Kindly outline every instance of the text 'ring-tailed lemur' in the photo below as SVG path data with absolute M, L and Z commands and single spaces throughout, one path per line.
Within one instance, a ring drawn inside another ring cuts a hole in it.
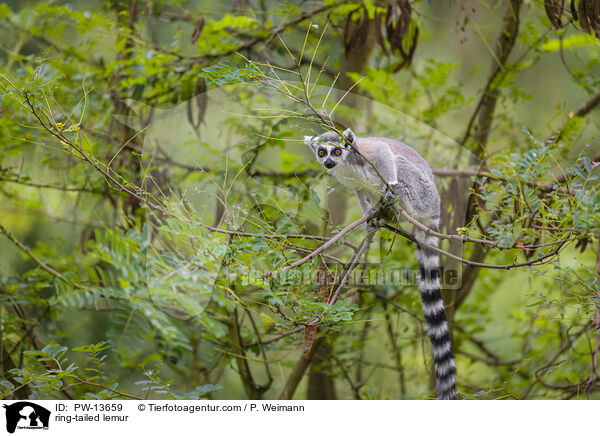
M 425 160 L 412 148 L 399 141 L 381 137 L 357 137 L 348 129 L 343 132 L 343 138 L 333 130 L 314 137 L 305 136 L 304 141 L 314 152 L 318 162 L 326 168 L 344 185 L 354 190 L 364 215 L 375 213 L 381 207 L 390 208 L 397 199 L 401 207 L 412 216 L 430 229 L 437 231 L 439 226 L 440 210 L 440 200 L 431 169 Z M 437 247 L 439 239 L 416 227 L 414 238 L 422 245 L 417 246 L 416 255 L 420 268 L 418 286 L 421 296 L 426 330 L 431 341 L 436 379 L 437 399 L 454 399 L 456 367 L 440 286 L 439 255 L 429 247 Z M 364 224 L 366 232 L 377 231 L 378 224 L 370 220 Z

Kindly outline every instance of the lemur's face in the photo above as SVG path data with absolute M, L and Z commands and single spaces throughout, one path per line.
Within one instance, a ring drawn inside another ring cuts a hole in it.
M 306 145 L 310 146 L 314 153 L 318 162 L 328 169 L 332 169 L 337 165 L 345 160 L 352 151 L 350 146 L 346 140 L 342 138 L 334 131 L 328 131 L 321 135 L 313 137 L 309 136 L 304 136 L 304 141 Z M 354 143 L 354 135 L 348 128 L 344 133 L 345 138 L 351 143 Z

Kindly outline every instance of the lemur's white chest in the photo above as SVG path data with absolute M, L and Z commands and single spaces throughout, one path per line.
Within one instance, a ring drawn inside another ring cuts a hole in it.
M 369 171 L 363 166 L 350 164 L 346 162 L 342 162 L 336 166 L 330 171 L 337 180 L 344 185 L 353 189 L 360 189 L 364 188 L 369 189 L 378 189 L 382 186 L 379 177 L 375 174 L 370 174 L 374 171 Z

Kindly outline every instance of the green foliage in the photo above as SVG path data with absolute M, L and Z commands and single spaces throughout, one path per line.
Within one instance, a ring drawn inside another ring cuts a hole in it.
M 206 79 L 210 85 L 221 86 L 228 84 L 237 83 L 250 80 L 256 75 L 256 71 L 254 68 L 250 67 L 239 68 L 226 63 L 219 63 L 209 67 L 203 68 L 198 75 Z
M 388 10 L 398 2 L 316 2 L 311 10 L 287 3 L 265 3 L 265 10 L 254 10 L 249 2 L 232 11 L 210 3 L 156 1 L 148 8 L 129 8 L 117 1 L 88 8 L 41 1 L 33 7 L 0 5 L 0 31 L 5 49 L 0 55 L 0 192 L 2 198 L 0 300 L 2 354 L 0 398 L 142 398 L 177 399 L 278 397 L 302 352 L 324 336 L 332 358 L 310 369 L 334 380 L 340 398 L 428 398 L 430 358 L 414 276 L 418 272 L 412 244 L 382 228 L 354 273 L 371 279 L 379 273 L 409 277 L 402 285 L 350 279 L 333 298 L 364 235 L 359 227 L 334 246 L 297 267 L 286 270 L 362 214 L 355 200 L 327 177 L 300 139 L 327 129 L 351 126 L 358 133 L 395 137 L 415 146 L 438 173 L 443 207 L 441 232 L 460 235 L 466 243 L 442 241 L 440 246 L 465 259 L 507 269 L 462 268 L 445 257 L 449 270 L 460 272 L 464 287 L 446 290 L 458 362 L 458 386 L 464 398 L 598 398 L 599 382 L 592 374 L 600 284 L 596 270 L 600 208 L 598 193 L 597 107 L 593 106 L 600 83 L 598 39 L 569 26 L 556 31 L 540 13 L 543 2 L 535 0 L 522 14 L 514 50 L 493 78 L 488 67 L 499 62 L 495 45 L 503 14 L 501 2 L 457 21 L 456 11 L 414 1 L 409 34 L 419 25 L 419 43 L 410 65 L 396 72 L 400 55 L 382 49 Z M 359 38 L 363 52 L 344 43 L 363 17 L 382 34 Z M 473 177 L 480 162 L 468 151 L 482 145 L 481 173 Z

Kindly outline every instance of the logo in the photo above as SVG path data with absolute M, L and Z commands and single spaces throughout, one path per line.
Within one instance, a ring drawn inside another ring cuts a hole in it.
M 3 406 L 6 410 L 6 428 L 9 433 L 14 433 L 16 429 L 48 429 L 50 416 L 51 412 L 43 407 L 31 402 L 23 401 Z

